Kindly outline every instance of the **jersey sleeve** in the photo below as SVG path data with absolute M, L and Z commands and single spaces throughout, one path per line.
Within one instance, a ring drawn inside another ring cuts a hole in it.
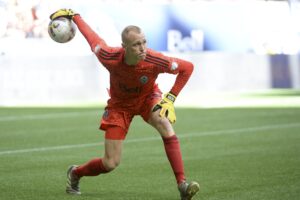
M 174 84 L 171 90 L 169 91 L 173 94 L 177 96 L 186 84 L 188 81 L 193 71 L 194 66 L 193 65 L 192 63 L 181 59 L 175 58 L 172 59 L 170 70 L 175 70 L 173 69 L 176 68 L 175 71 L 179 72 L 178 73 Z
M 75 15 L 73 19 L 73 20 L 82 34 L 85 38 L 89 44 L 91 48 L 91 49 L 94 53 L 97 46 L 98 45 L 99 45 L 104 48 L 108 48 L 108 47 L 105 41 L 97 35 L 89 25 L 82 19 L 80 15 Z
M 188 81 L 193 71 L 194 67 L 194 66 L 191 62 L 181 59 L 173 57 L 166 56 L 160 53 L 151 51 L 153 54 L 146 58 L 152 62 L 157 62 L 154 64 L 157 64 L 158 68 L 157 68 L 159 73 L 168 73 L 177 75 L 175 82 L 170 91 L 173 94 L 177 96 L 186 84 Z
M 106 42 L 95 32 L 93 30 L 81 17 L 80 15 L 75 15 L 77 16 L 74 16 L 73 20 L 76 24 L 78 28 L 89 44 L 91 48 L 91 49 L 95 54 L 104 67 L 108 68 L 112 62 L 114 62 L 118 60 L 121 55 L 120 50 L 122 48 L 108 46 Z

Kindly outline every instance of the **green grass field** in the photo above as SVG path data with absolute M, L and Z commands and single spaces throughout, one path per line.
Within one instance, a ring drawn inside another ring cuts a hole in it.
M 81 164 L 92 158 L 103 155 L 103 137 L 102 132 L 98 131 L 99 121 L 102 114 L 102 108 L 0 108 L 0 200 L 72 200 L 99 199 L 146 200 L 150 199 L 165 200 L 179 199 L 174 177 L 166 157 L 160 137 L 151 127 L 143 122 L 139 116 L 134 119 L 124 146 L 123 158 L 120 166 L 112 173 L 94 177 L 83 178 L 81 184 L 82 196 L 70 196 L 65 193 L 66 170 L 70 164 Z M 175 128 L 180 139 L 187 179 L 199 181 L 201 188 L 195 199 L 212 200 L 247 200 L 251 199 L 268 200 L 295 200 L 300 198 L 300 107 L 253 108 L 247 108 L 182 109 L 177 109 L 177 120 Z

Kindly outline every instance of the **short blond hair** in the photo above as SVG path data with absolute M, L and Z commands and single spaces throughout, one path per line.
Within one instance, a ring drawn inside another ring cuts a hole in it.
M 127 37 L 129 32 L 132 31 L 136 33 L 142 33 L 142 29 L 139 27 L 134 25 L 130 25 L 126 27 L 125 27 L 121 34 L 123 44 L 124 43 L 126 43 Z

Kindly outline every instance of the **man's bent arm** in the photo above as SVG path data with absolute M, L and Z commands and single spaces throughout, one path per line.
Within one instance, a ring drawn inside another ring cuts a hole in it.
M 178 65 L 178 73 L 174 84 L 170 92 L 176 96 L 178 96 L 178 95 L 185 85 L 189 79 L 193 71 L 194 67 L 192 63 L 190 62 L 179 59 L 176 59 L 176 61 Z

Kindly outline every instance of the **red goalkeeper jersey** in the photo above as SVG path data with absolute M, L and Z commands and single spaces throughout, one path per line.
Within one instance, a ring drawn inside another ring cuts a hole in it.
M 141 61 L 136 65 L 130 66 L 125 63 L 124 58 L 125 50 L 121 47 L 109 47 L 104 40 L 96 34 L 82 18 L 78 15 L 76 15 L 73 20 L 77 25 L 80 31 L 88 42 L 92 50 L 102 64 L 110 73 L 110 96 L 113 101 L 128 104 L 135 104 L 137 99 L 142 99 L 152 93 L 157 87 L 155 82 L 159 74 L 162 73 L 178 74 L 175 82 L 170 92 L 177 96 L 188 80 L 193 70 L 193 66 L 190 62 L 180 59 L 166 56 L 151 49 L 147 49 L 147 54 L 145 59 Z

